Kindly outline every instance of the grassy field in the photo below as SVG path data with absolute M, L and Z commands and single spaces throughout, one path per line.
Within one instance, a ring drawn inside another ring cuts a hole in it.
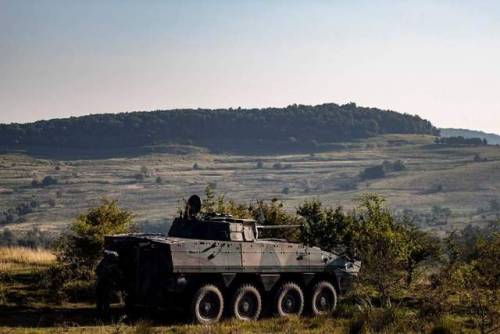
M 132 318 L 123 317 L 123 310 L 118 306 L 114 307 L 112 320 L 103 320 L 97 317 L 92 300 L 80 299 L 55 303 L 46 285 L 47 271 L 54 262 L 54 256 L 48 251 L 19 248 L 0 248 L 0 334 L 55 333 L 123 334 L 127 333 L 148 334 L 158 333 L 179 334 L 197 333 L 201 334 L 274 333 L 325 333 L 427 333 L 440 326 L 449 330 L 453 333 L 475 333 L 465 318 L 447 317 L 431 321 L 419 318 L 417 310 L 409 308 L 394 308 L 389 312 L 380 309 L 365 313 L 360 312 L 342 300 L 335 315 L 321 317 L 265 318 L 256 322 L 239 322 L 227 320 L 212 326 L 190 325 L 185 316 L 164 311 L 158 311 L 147 314 L 140 314 Z
M 0 226 L 17 231 L 26 231 L 35 226 L 45 230 L 60 231 L 78 214 L 95 205 L 104 196 L 117 199 L 120 205 L 134 213 L 138 222 L 160 223 L 170 221 L 180 206 L 180 200 L 194 193 L 202 193 L 207 184 L 212 184 L 218 194 L 224 194 L 229 198 L 244 202 L 276 198 L 284 200 L 287 209 L 293 210 L 305 199 L 316 197 L 331 206 L 341 205 L 350 208 L 361 193 L 374 192 L 387 198 L 390 207 L 398 211 L 411 208 L 413 215 L 430 215 L 434 205 L 452 210 L 439 224 L 421 224 L 423 228 L 445 233 L 470 223 L 480 223 L 496 219 L 498 213 L 489 209 L 489 202 L 500 198 L 500 148 L 496 146 L 466 147 L 433 146 L 433 137 L 421 135 L 390 135 L 359 142 L 341 144 L 342 149 L 323 153 L 267 156 L 247 156 L 212 154 L 201 152 L 182 155 L 158 154 L 126 158 L 87 160 L 61 160 L 37 158 L 12 154 L 0 156 L 0 212 L 14 209 L 21 204 L 36 201 L 37 205 L 28 212 Z M 358 180 L 357 176 L 366 167 L 380 164 L 385 160 L 403 160 L 406 170 L 391 173 L 380 179 Z M 32 180 L 43 180 L 47 175 L 57 179 L 58 184 L 42 187 L 32 187 Z M 487 161 L 474 162 L 475 153 Z M 256 166 L 260 160 L 262 167 Z

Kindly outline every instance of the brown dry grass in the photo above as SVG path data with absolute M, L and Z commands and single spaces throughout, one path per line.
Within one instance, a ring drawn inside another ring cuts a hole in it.
M 10 269 L 19 265 L 27 265 L 42 266 L 49 265 L 55 261 L 55 255 L 48 250 L 42 249 L 34 249 L 22 247 L 0 247 L 0 271 L 5 271 Z

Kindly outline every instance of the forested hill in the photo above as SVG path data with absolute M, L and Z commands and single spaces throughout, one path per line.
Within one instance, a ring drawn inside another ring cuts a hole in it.
M 1 150 L 30 149 L 42 149 L 46 151 L 52 148 L 82 151 L 124 150 L 145 147 L 159 147 L 163 145 L 174 144 L 199 146 L 219 150 L 259 151 L 263 149 L 272 150 L 279 150 L 292 147 L 297 148 L 310 148 L 324 144 L 369 137 L 380 134 L 399 133 L 437 134 L 438 130 L 428 121 L 415 116 L 373 108 L 358 107 L 353 103 L 341 105 L 331 103 L 313 106 L 293 105 L 283 108 L 245 109 L 182 109 L 146 112 L 133 112 L 114 114 L 100 114 L 36 122 L 24 124 L 0 124 L 0 146 Z

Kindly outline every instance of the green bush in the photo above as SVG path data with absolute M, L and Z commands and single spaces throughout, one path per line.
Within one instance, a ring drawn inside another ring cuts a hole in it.
M 76 277 L 86 277 L 91 275 L 101 256 L 103 248 L 105 235 L 124 233 L 128 232 L 132 222 L 133 215 L 129 212 L 120 208 L 115 200 L 102 199 L 101 205 L 95 208 L 91 209 L 86 213 L 79 216 L 72 224 L 69 232 L 62 235 L 57 243 L 57 256 L 58 264 L 69 268 L 73 270 Z
M 436 254 L 435 243 L 424 234 L 420 234 L 413 226 L 397 222 L 391 212 L 383 206 L 384 199 L 374 195 L 365 195 L 361 200 L 361 205 L 354 211 L 346 214 L 340 207 L 336 209 L 322 207 L 322 203 L 317 200 L 309 201 L 300 206 L 297 212 L 303 220 L 303 227 L 301 231 L 300 240 L 308 245 L 317 246 L 323 249 L 343 253 L 362 261 L 360 277 L 363 289 L 359 292 L 365 294 L 375 290 L 377 297 L 383 305 L 390 306 L 392 297 L 400 290 L 404 288 L 404 284 L 409 285 L 414 279 L 416 267 L 426 259 Z

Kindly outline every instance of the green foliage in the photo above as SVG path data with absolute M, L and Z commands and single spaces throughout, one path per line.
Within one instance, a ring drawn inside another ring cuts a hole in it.
M 128 232 L 132 222 L 133 215 L 129 212 L 120 208 L 115 200 L 102 199 L 101 205 L 95 208 L 91 209 L 86 213 L 79 216 L 72 224 L 69 232 L 62 235 L 58 241 L 57 250 L 57 258 L 59 265 L 66 266 L 77 277 L 84 277 L 91 274 L 101 256 L 104 243 L 104 236 L 108 235 Z
M 483 231 L 476 228 L 470 228 L 458 233 L 452 234 L 446 241 L 448 258 L 445 265 L 438 274 L 433 277 L 432 285 L 427 297 L 431 304 L 430 307 L 439 311 L 445 310 L 449 312 L 465 312 L 470 316 L 481 333 L 486 333 L 500 325 L 500 268 L 497 263 L 500 258 L 500 236 L 499 223 L 490 226 Z
M 360 173 L 359 177 L 363 180 L 372 179 L 382 178 L 385 177 L 386 172 L 383 166 L 382 165 L 378 165 L 376 166 L 367 167 Z
M 455 137 L 450 137 L 436 138 L 435 143 L 437 144 L 453 146 L 480 146 L 487 145 L 488 143 L 486 139 L 476 138 L 465 138 L 461 136 L 457 136 Z
M 349 255 L 353 256 L 352 249 L 344 248 L 346 242 L 350 243 L 353 223 L 352 217 L 344 213 L 341 207 L 336 209 L 328 208 L 323 208 L 322 203 L 316 199 L 304 202 L 298 209 L 297 213 L 302 219 L 303 223 L 300 236 L 300 241 L 308 245 L 313 245 L 329 251 L 338 250 L 349 252 Z
M 329 143 L 390 133 L 407 133 L 438 134 L 438 130 L 428 121 L 415 116 L 377 109 L 360 107 L 353 104 L 339 105 L 331 103 L 313 106 L 293 105 L 283 108 L 247 109 L 220 109 L 216 110 L 198 109 L 92 115 L 22 124 L 0 124 L 0 142 L 4 148 L 15 149 L 22 147 L 57 147 L 63 149 L 83 149 L 95 151 L 152 146 L 163 144 L 186 144 L 218 149 L 225 148 L 244 150 L 251 150 L 258 148 L 266 150 L 275 149 L 280 150 L 302 148 L 313 149 L 323 143 Z
M 214 190 L 211 185 L 207 185 L 205 188 L 205 195 L 202 201 L 202 204 L 201 213 L 206 214 L 215 213 L 216 211 L 216 203 L 217 205 L 216 196 Z M 222 196 L 222 200 L 223 202 L 223 198 Z
M 402 171 L 406 169 L 406 167 L 403 161 L 399 160 L 392 162 L 386 160 L 381 164 L 376 166 L 372 166 L 368 167 L 361 171 L 359 176 L 362 180 L 382 178 L 385 177 L 386 173 L 393 172 L 398 172 Z
M 286 212 L 286 211 L 282 202 L 276 199 L 272 199 L 271 201 L 258 201 L 250 205 L 248 209 L 251 217 L 262 225 L 295 225 L 299 224 L 299 220 L 297 216 Z M 297 229 L 285 228 L 287 229 L 271 230 L 273 229 L 260 231 L 259 237 L 264 238 L 283 238 L 292 241 L 297 241 L 299 237 L 299 230 Z
M 232 200 L 226 199 L 224 195 L 216 196 L 212 186 L 208 185 L 205 189 L 205 195 L 202 202 L 202 214 L 220 213 L 229 214 L 236 218 L 251 218 L 256 220 L 259 224 L 266 225 L 295 225 L 299 223 L 297 216 L 287 213 L 282 202 L 274 199 L 269 202 L 265 201 L 258 201 L 249 205 L 239 204 Z M 284 238 L 291 241 L 298 240 L 298 231 L 291 229 L 286 229 L 282 230 L 266 230 L 260 232 L 260 237 L 265 238 Z
M 45 187 L 53 185 L 56 185 L 58 182 L 59 181 L 55 178 L 49 175 L 50 176 L 46 176 L 40 181 L 36 179 L 32 180 L 31 184 L 33 188 L 40 187 Z
M 15 223 L 22 220 L 24 216 L 33 212 L 40 205 L 38 201 L 34 199 L 30 200 L 32 201 L 22 202 L 17 204 L 14 208 L 10 208 L 4 211 L 0 211 L 0 225 L 6 224 L 10 224 Z
M 347 255 L 361 260 L 363 264 L 361 270 L 361 280 L 365 287 L 374 289 L 383 304 L 390 305 L 390 298 L 402 287 L 405 281 L 408 286 L 413 280 L 417 265 L 437 252 L 431 239 L 417 230 L 411 225 L 398 223 L 390 212 L 383 205 L 384 200 L 376 195 L 365 195 L 362 199 L 358 209 L 349 214 L 344 213 L 342 209 L 323 208 L 321 202 L 316 200 L 305 202 L 297 211 L 298 215 L 302 217 L 304 224 L 300 238 L 302 242 L 328 250 L 336 251 L 343 250 Z

